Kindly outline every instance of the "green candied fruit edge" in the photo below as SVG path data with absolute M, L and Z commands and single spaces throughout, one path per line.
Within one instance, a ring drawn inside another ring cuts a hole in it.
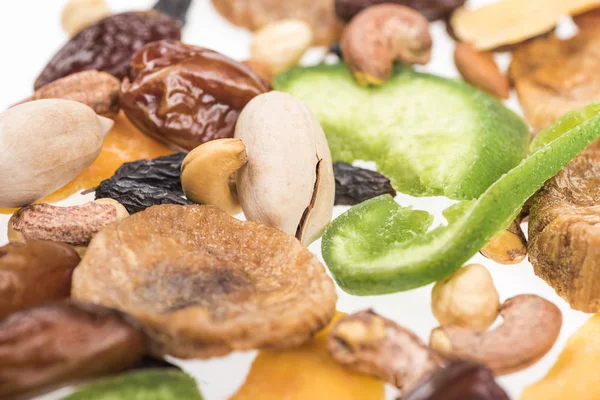
M 167 369 L 146 369 L 133 371 L 112 377 L 102 379 L 83 385 L 75 392 L 63 398 L 63 400 L 177 400 L 181 399 L 190 400 L 203 400 L 196 383 L 192 377 L 183 372 L 171 368 Z
M 334 161 L 352 162 L 359 159 L 375 161 L 379 171 L 390 178 L 396 190 L 416 196 L 443 195 L 452 199 L 463 200 L 476 198 L 502 175 L 517 165 L 527 155 L 530 136 L 528 128 L 522 119 L 496 99 L 462 81 L 416 72 L 409 68 L 396 66 L 390 79 L 383 86 L 364 88 L 355 82 L 345 64 L 323 65 L 292 69 L 277 77 L 273 84 L 275 89 L 287 92 L 304 101 L 317 117 L 325 131 Z
M 323 238 L 322 250 L 325 261 L 340 287 L 350 293 L 360 295 L 382 294 L 408 290 L 445 278 L 459 268 L 483 247 L 496 234 L 508 225 L 525 202 L 552 177 L 589 145 L 600 136 L 600 103 L 595 103 L 578 112 L 570 113 L 553 124 L 542 134 L 540 141 L 549 140 L 520 164 L 498 180 L 481 196 L 459 212 L 454 214 L 450 225 L 438 227 L 409 241 L 393 244 L 380 251 L 379 256 L 369 258 L 353 253 L 356 240 L 368 240 L 372 232 L 355 231 L 349 239 L 343 236 L 344 232 L 353 230 L 357 218 L 367 219 L 381 207 L 391 210 L 401 207 L 389 196 L 381 196 L 355 206 L 328 225 Z M 392 229 L 413 229 L 397 223 Z M 560 127 L 568 129 L 560 133 Z

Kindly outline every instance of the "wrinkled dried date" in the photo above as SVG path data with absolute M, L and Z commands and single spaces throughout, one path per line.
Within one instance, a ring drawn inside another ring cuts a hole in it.
M 140 360 L 145 351 L 145 337 L 135 322 L 119 312 L 98 306 L 66 300 L 54 303 L 49 303 L 13 314 L 0 322 L 0 398 L 12 398 L 21 394 L 45 387 L 120 371 L 130 367 Z
M 129 12 L 110 16 L 84 29 L 77 34 L 62 48 L 54 56 L 37 79 L 35 83 L 35 90 L 53 81 L 76 72 L 87 70 L 96 70 L 108 72 L 120 79 L 124 78 L 129 72 L 129 62 L 132 55 L 145 44 L 163 39 L 179 39 L 181 35 L 181 22 L 153 10 L 144 12 Z
M 158 0 L 156 4 L 153 7 L 153 9 L 162 13 L 178 20 L 184 25 L 186 21 L 186 16 L 189 8 L 193 0 Z
M 269 90 L 263 80 L 247 66 L 211 50 L 187 45 L 177 41 L 163 40 L 148 45 L 138 51 L 132 59 L 132 69 L 133 81 L 125 80 L 122 85 L 120 99 L 122 108 L 132 123 L 147 135 L 166 143 L 177 149 L 190 150 L 207 141 L 220 138 L 232 137 L 236 121 L 243 107 L 254 97 Z
M 168 156 L 160 157 L 153 160 L 141 160 L 123 164 L 111 178 L 104 181 L 96 188 L 96 199 L 105 198 L 111 198 L 122 204 L 130 214 L 136 213 L 154 205 L 165 204 L 171 204 L 188 205 L 193 203 L 184 198 L 180 177 L 180 168 L 186 153 L 178 153 Z
M 28 240 L 27 243 L 13 243 L 0 248 L 0 319 L 20 310 L 46 302 L 69 297 L 70 293 L 72 272 L 79 262 L 80 258 L 73 248 L 65 244 L 46 241 Z
M 378 172 L 360 168 L 343 162 L 337 162 L 333 164 L 336 184 L 336 188 L 335 205 L 354 205 L 383 194 L 388 194 L 395 196 L 396 192 L 391 185 L 390 180 Z
M 393 3 L 410 7 L 418 11 L 425 16 L 428 20 L 433 21 L 448 16 L 457 8 L 464 4 L 466 0 L 379 0 L 335 0 L 335 6 L 336 14 L 344 21 L 349 21 L 360 11 L 372 5 L 384 3 Z

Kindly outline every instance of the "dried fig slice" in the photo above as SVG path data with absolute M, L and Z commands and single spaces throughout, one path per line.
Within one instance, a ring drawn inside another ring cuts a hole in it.
M 339 39 L 342 29 L 342 23 L 337 19 L 334 8 L 334 0 L 257 0 L 253 1 L 245 0 L 212 0 L 213 5 L 227 19 L 234 24 L 253 30 L 259 29 L 267 24 L 281 19 L 292 18 L 303 20 L 307 22 L 312 26 L 316 45 L 328 45 Z
M 299 345 L 325 326 L 334 315 L 336 296 L 333 283 L 315 257 L 294 238 L 274 228 L 251 222 L 242 222 L 213 206 L 191 206 L 162 205 L 149 208 L 104 229 L 94 237 L 82 262 L 74 273 L 72 295 L 77 299 L 119 309 L 136 317 L 144 324 L 151 339 L 151 351 L 157 355 L 169 354 L 184 358 L 202 358 L 227 354 L 231 351 L 258 348 L 281 348 Z

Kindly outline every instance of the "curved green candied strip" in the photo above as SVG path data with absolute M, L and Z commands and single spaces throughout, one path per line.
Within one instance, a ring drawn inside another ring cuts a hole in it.
M 600 103 L 595 103 L 580 111 L 569 113 L 544 131 L 536 142 L 536 151 L 516 167 L 503 176 L 475 201 L 464 202 L 452 208 L 450 224 L 426 232 L 429 225 L 422 215 L 416 215 L 414 210 L 401 207 L 388 195 L 369 200 L 354 207 L 332 222 L 326 230 L 322 244 L 323 255 L 326 263 L 340 287 L 350 293 L 360 295 L 384 294 L 412 289 L 444 278 L 456 270 L 481 249 L 495 234 L 506 228 L 525 202 L 553 176 L 591 143 L 600 136 Z M 408 232 L 402 239 L 398 232 Z M 386 235 L 385 230 L 389 230 L 393 235 Z M 377 238 L 377 242 L 371 242 L 372 237 Z M 569 130 L 561 132 L 561 127 Z
M 189 400 L 202 400 L 203 398 L 198 389 L 195 380 L 183 372 L 173 369 L 146 369 L 133 371 L 112 377 L 105 378 L 82 386 L 74 393 L 63 398 L 63 400 L 178 400 L 182 399 Z

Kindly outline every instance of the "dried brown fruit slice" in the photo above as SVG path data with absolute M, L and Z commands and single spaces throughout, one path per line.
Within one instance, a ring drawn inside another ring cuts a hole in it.
M 265 225 L 237 220 L 215 207 L 163 205 L 152 207 L 106 228 L 96 235 L 89 247 L 86 256 L 74 274 L 72 294 L 75 298 L 119 309 L 135 316 L 146 326 L 151 338 L 151 350 L 158 355 L 169 354 L 184 358 L 207 357 L 227 354 L 231 351 L 255 348 L 280 348 L 300 345 L 328 323 L 335 311 L 336 296 L 333 283 L 318 260 L 294 238 Z
M 234 24 L 253 30 L 260 28 L 271 22 L 288 18 L 294 18 L 306 21 L 312 26 L 316 45 L 328 45 L 338 40 L 342 29 L 342 23 L 337 19 L 334 8 L 334 0 L 256 0 L 252 1 L 246 0 L 212 0 L 213 5 L 227 19 Z
M 600 99 L 600 77 L 596 72 L 600 67 L 600 37 L 595 30 L 583 30 L 579 35 L 567 40 L 558 39 L 554 34 L 524 43 L 518 47 L 514 54 L 510 69 L 510 75 L 515 84 L 516 90 L 525 115 L 527 119 L 536 131 L 541 130 L 568 111 L 579 109 L 593 101 Z

